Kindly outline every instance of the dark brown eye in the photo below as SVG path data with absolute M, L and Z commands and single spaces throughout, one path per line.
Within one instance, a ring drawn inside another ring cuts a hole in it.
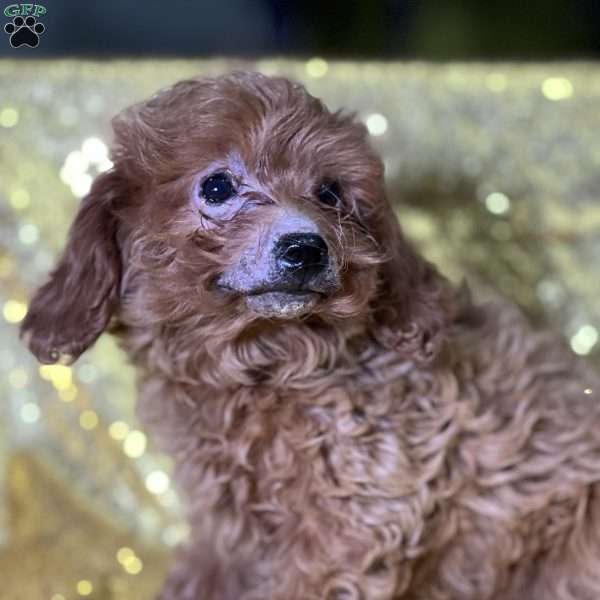
M 222 204 L 235 194 L 235 189 L 232 181 L 228 174 L 221 172 L 210 176 L 201 184 L 201 194 L 209 204 Z
M 335 181 L 326 181 L 321 183 L 317 190 L 316 194 L 319 200 L 325 204 L 334 207 L 341 203 L 342 193 L 340 185 Z

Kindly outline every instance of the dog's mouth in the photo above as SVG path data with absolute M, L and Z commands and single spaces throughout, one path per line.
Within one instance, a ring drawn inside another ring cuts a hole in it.
M 230 294 L 235 294 L 244 298 L 247 306 L 254 312 L 264 316 L 271 317 L 290 318 L 300 316 L 311 311 L 321 299 L 325 298 L 326 294 L 315 290 L 299 288 L 295 289 L 277 288 L 263 288 L 246 291 L 236 290 L 227 286 L 217 286 L 223 291 Z
M 320 293 L 308 290 L 270 290 L 246 295 L 246 304 L 253 311 L 265 316 L 280 317 L 288 318 L 302 315 L 312 310 L 322 296 Z

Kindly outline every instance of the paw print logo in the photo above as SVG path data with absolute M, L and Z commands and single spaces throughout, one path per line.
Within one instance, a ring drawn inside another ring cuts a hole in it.
M 4 31 L 10 35 L 10 45 L 15 48 L 25 45 L 34 48 L 38 46 L 39 42 L 39 36 L 44 33 L 45 29 L 44 25 L 37 20 L 34 16 L 29 16 L 25 19 L 20 16 L 16 16 L 11 23 L 5 24 Z

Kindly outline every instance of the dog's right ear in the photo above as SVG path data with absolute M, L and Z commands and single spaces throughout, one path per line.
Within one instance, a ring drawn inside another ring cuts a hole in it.
M 48 282 L 39 289 L 31 302 L 20 333 L 41 363 L 71 363 L 93 343 L 104 330 L 118 305 L 121 268 L 121 259 L 117 239 L 117 218 L 114 211 L 116 201 L 124 192 L 124 182 L 115 170 L 101 174 L 97 177 L 88 195 L 83 199 L 78 213 L 71 227 L 67 244 L 62 256 Z

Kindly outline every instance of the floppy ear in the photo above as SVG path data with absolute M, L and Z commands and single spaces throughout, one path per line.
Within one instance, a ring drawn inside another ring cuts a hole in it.
M 43 363 L 54 363 L 58 361 L 64 364 L 72 362 L 92 344 L 105 329 L 118 304 L 121 267 L 120 253 L 117 242 L 117 220 L 113 212 L 115 202 L 122 193 L 122 182 L 114 170 L 97 177 L 88 195 L 83 199 L 78 213 L 71 227 L 66 247 L 48 282 L 39 289 L 31 302 L 21 329 L 21 336 L 25 339 L 34 355 Z
M 468 301 L 468 291 L 465 286 L 457 290 L 441 275 L 433 265 L 420 256 L 404 237 L 392 209 L 382 224 L 388 259 L 382 266 L 378 308 L 376 312 L 376 335 L 382 345 L 397 351 L 408 359 L 423 363 L 430 363 L 440 354 L 452 324 L 456 321 L 462 308 Z

